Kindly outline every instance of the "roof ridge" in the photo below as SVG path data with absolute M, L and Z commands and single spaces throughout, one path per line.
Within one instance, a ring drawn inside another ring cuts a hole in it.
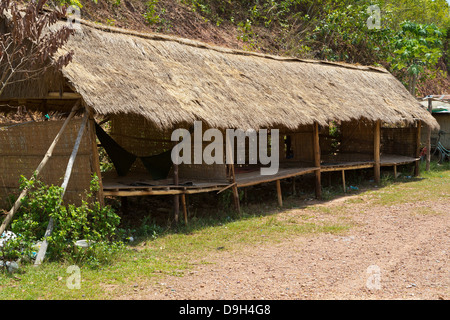
M 294 57 L 286 57 L 261 53 L 251 51 L 247 51 L 222 47 L 197 40 L 188 39 L 159 33 L 141 32 L 129 29 L 114 27 L 88 21 L 83 19 L 77 20 L 83 25 L 102 31 L 139 37 L 144 39 L 166 41 L 173 41 L 185 45 L 212 50 L 223 53 L 257 57 L 288 62 L 299 62 L 315 64 L 321 64 L 363 71 L 386 73 L 390 73 L 386 69 L 381 67 L 357 65 L 341 62 L 335 62 L 323 60 L 317 60 L 305 59 Z

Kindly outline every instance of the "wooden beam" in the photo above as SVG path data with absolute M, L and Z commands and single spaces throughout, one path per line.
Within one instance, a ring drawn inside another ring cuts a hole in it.
M 421 120 L 418 120 L 417 122 L 416 135 L 416 155 L 415 153 L 416 158 L 419 158 L 419 160 L 415 161 L 415 165 L 414 176 L 418 176 L 420 173 L 420 158 L 421 138 L 421 128 L 422 124 Z
M 69 100 L 80 99 L 83 97 L 79 94 L 74 92 L 63 92 L 62 94 L 59 92 L 49 92 L 46 98 L 51 100 L 54 99 L 58 99 Z
M 81 101 L 77 101 L 68 117 L 65 121 L 49 148 L 41 162 L 38 166 L 30 180 L 34 180 L 40 173 L 45 166 L 52 155 L 56 145 L 60 139 L 68 124 L 75 114 L 79 107 Z M 22 199 L 26 196 L 29 190 L 26 187 L 21 193 L 17 199 L 13 206 L 3 221 L 2 225 L 0 227 L 0 236 L 4 232 L 7 226 L 11 222 L 12 218 L 19 208 L 20 208 Z
M 235 186 L 236 184 L 236 182 L 232 183 L 222 189 L 217 192 L 217 194 L 219 194 L 226 190 Z
M 314 166 L 318 168 L 315 172 L 315 194 L 317 199 L 321 199 L 321 169 L 320 171 L 321 163 L 320 155 L 321 151 L 320 152 L 319 130 L 318 124 L 316 121 L 313 125 L 313 144 L 314 162 Z
M 281 185 L 280 180 L 276 180 L 277 195 L 278 199 L 278 204 L 281 208 L 283 205 L 282 196 Z
M 344 169 L 345 167 L 345 170 L 352 170 L 363 169 L 372 168 L 374 167 L 374 163 L 368 163 L 366 164 L 353 165 L 343 166 L 337 166 L 323 167 L 321 168 L 321 172 L 327 172 L 340 171 Z
M 374 180 L 376 184 L 380 184 L 380 174 L 381 176 L 380 167 L 380 152 L 381 132 L 381 120 L 377 120 L 374 125 L 374 176 Z

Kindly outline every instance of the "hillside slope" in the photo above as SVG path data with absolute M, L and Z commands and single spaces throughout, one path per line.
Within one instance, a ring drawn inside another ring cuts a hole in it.
M 148 1 L 142 0 L 122 0 L 115 2 L 108 0 L 99 0 L 96 5 L 93 1 L 84 1 L 81 11 L 82 18 L 87 20 L 117 27 L 140 31 L 155 32 L 179 36 L 185 38 L 216 44 L 222 46 L 239 49 L 243 49 L 243 42 L 238 40 L 237 31 L 232 24 L 227 22 L 220 26 L 220 27 L 205 19 L 199 14 L 195 12 L 189 7 L 177 1 L 171 0 L 161 0 L 154 3 L 153 21 L 149 22 L 145 19 L 144 15 L 148 10 Z

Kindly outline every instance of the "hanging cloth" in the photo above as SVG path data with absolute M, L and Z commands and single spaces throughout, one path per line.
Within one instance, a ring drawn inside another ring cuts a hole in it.
M 125 176 L 128 172 L 135 161 L 137 157 L 124 149 L 112 138 L 105 132 L 101 126 L 96 123 L 95 122 L 96 134 L 100 142 L 113 163 L 117 173 L 120 176 Z
M 120 176 L 125 176 L 129 171 L 131 167 L 138 157 L 127 151 L 123 148 L 96 123 L 96 133 L 99 140 L 113 163 L 117 173 Z M 160 154 L 144 157 L 139 157 L 147 171 L 149 172 L 154 180 L 166 179 L 172 167 L 173 163 L 171 157 L 171 149 Z

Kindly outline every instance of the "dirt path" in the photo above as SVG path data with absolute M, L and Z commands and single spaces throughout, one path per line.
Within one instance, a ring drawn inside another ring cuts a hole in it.
M 323 234 L 307 236 L 303 235 L 278 244 L 259 246 L 249 246 L 238 252 L 219 251 L 204 259 L 210 263 L 200 263 L 181 277 L 170 276 L 158 281 L 155 285 L 137 290 L 133 296 L 128 296 L 127 299 L 326 299 L 450 299 L 449 263 L 450 246 L 450 204 L 443 200 L 435 203 L 410 203 L 387 207 L 371 207 L 368 211 L 364 204 L 355 204 L 355 214 L 351 217 L 355 225 L 344 235 Z M 317 219 L 326 218 L 324 213 L 319 213 Z M 340 199 L 326 204 L 331 207 Z

